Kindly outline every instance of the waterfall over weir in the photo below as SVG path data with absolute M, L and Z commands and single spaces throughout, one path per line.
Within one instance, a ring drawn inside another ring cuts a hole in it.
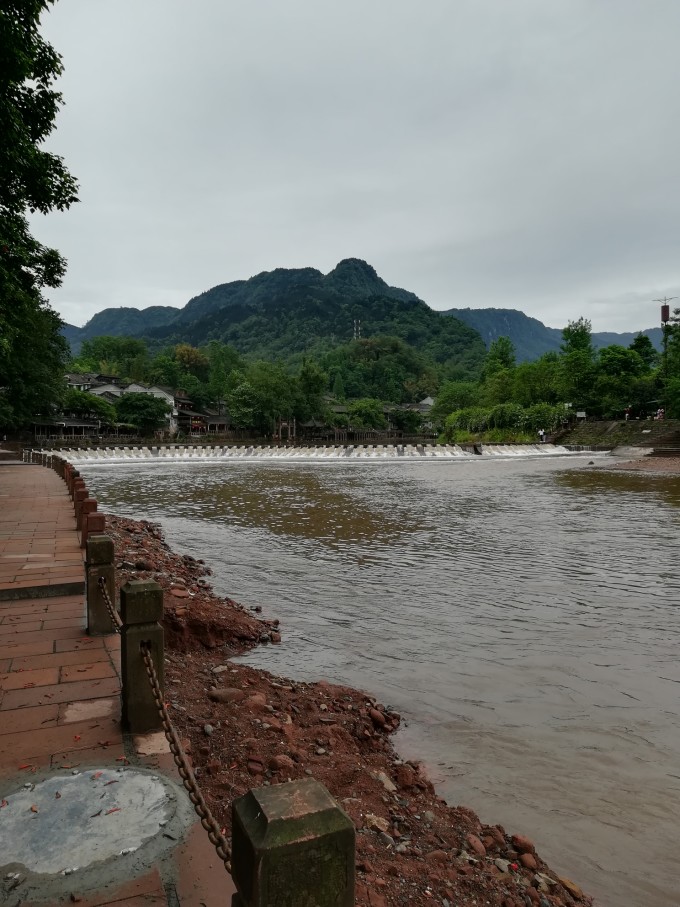
M 240 460 L 263 460 L 310 461 L 386 459 L 473 459 L 479 457 L 538 457 L 568 455 L 573 452 L 562 446 L 545 443 L 505 445 L 476 444 L 463 446 L 455 445 L 346 445 L 291 447 L 242 445 L 238 446 L 215 445 L 211 446 L 174 445 L 168 446 L 129 446 L 62 450 L 60 454 L 73 463 L 103 462 L 120 463 L 133 461 L 145 463 L 194 460 L 213 461 Z

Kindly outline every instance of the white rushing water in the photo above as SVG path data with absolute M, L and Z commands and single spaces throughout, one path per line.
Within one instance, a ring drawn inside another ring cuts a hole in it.
M 402 712 L 406 725 L 396 739 L 403 754 L 425 759 L 443 796 L 478 810 L 483 819 L 530 835 L 551 865 L 576 879 L 606 907 L 666 907 L 679 902 L 680 880 L 675 842 L 680 802 L 680 662 L 680 576 L 676 568 L 680 497 L 680 478 L 588 469 L 588 458 L 537 457 L 386 458 L 180 462 L 79 462 L 102 508 L 139 518 L 160 520 L 174 549 L 204 558 L 213 568 L 215 589 L 282 620 L 283 645 L 255 650 L 247 662 L 300 679 L 325 678 L 365 688 Z
M 114 464 L 135 461 L 158 463 L 194 460 L 214 461 L 307 460 L 314 461 L 372 459 L 467 459 L 477 457 L 521 458 L 570 455 L 570 451 L 564 446 L 545 443 L 539 444 L 478 444 L 469 445 L 401 444 L 388 445 L 344 444 L 321 446 L 211 445 L 124 446 L 64 450 L 59 453 L 73 463 L 108 462 Z

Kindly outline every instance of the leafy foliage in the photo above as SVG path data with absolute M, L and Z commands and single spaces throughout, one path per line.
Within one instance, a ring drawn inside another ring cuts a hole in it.
M 76 201 L 76 183 L 59 157 L 40 147 L 54 127 L 54 121 L 62 99 L 52 86 L 62 70 L 60 57 L 38 32 L 40 15 L 51 5 L 51 0 L 7 0 L 0 9 L 0 420 L 5 427 L 27 424 L 34 414 L 48 412 L 63 394 L 63 376 L 68 350 L 60 331 L 62 322 L 42 297 L 42 288 L 59 286 L 65 271 L 65 261 L 56 250 L 43 246 L 30 234 L 26 213 L 64 210 Z
M 143 393 L 124 393 L 116 403 L 116 413 L 120 422 L 134 426 L 143 434 L 148 434 L 165 424 L 166 416 L 170 411 L 170 407 L 164 399 Z
M 98 419 L 112 426 L 116 420 L 116 411 L 114 407 L 96 395 L 84 392 L 70 387 L 65 393 L 62 403 L 62 409 L 65 414 L 75 417 L 90 418 Z
M 575 411 L 584 411 L 597 418 L 621 419 L 625 416 L 642 417 L 654 415 L 662 399 L 666 398 L 669 416 L 680 416 L 680 310 L 676 310 L 668 329 L 668 362 L 664 365 L 646 335 L 638 334 L 627 348 L 613 343 L 596 351 L 592 339 L 590 321 L 582 318 L 568 324 L 563 331 L 560 353 L 547 353 L 535 362 L 512 365 L 510 342 L 495 341 L 491 346 L 479 382 L 451 382 L 444 384 L 430 415 L 443 426 L 444 437 L 450 440 L 460 439 L 463 432 L 471 436 L 501 431 L 524 434 L 530 438 L 541 428 L 549 432 L 567 422 Z

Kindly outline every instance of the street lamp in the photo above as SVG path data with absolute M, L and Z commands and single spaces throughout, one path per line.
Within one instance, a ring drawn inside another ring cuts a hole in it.
M 661 303 L 662 348 L 663 393 L 663 401 L 664 417 L 668 408 L 668 341 L 669 333 L 670 309 L 669 302 L 680 297 L 664 297 L 655 301 Z

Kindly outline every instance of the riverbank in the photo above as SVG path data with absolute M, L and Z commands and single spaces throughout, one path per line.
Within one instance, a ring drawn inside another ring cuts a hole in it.
M 665 474 L 680 475 L 680 457 L 645 456 L 636 459 L 623 462 L 611 462 L 599 467 L 601 469 L 621 471 L 628 471 L 643 472 L 651 474 Z
M 508 834 L 502 827 L 483 825 L 473 811 L 465 806 L 450 807 L 439 797 L 417 763 L 399 760 L 389 736 L 399 725 L 399 717 L 359 690 L 325 683 L 298 683 L 229 660 L 257 644 L 281 644 L 279 622 L 262 620 L 233 600 L 216 596 L 209 585 L 210 568 L 201 561 L 171 552 L 158 525 L 109 515 L 107 528 L 115 543 L 118 581 L 134 578 L 156 579 L 165 590 L 166 664 L 166 697 L 175 723 L 189 751 L 209 805 L 229 834 L 231 801 L 251 787 L 312 775 L 326 785 L 357 827 L 357 904 L 361 907 L 438 904 L 471 907 L 481 902 L 500 907 L 592 904 L 576 884 L 551 872 L 527 837 Z

